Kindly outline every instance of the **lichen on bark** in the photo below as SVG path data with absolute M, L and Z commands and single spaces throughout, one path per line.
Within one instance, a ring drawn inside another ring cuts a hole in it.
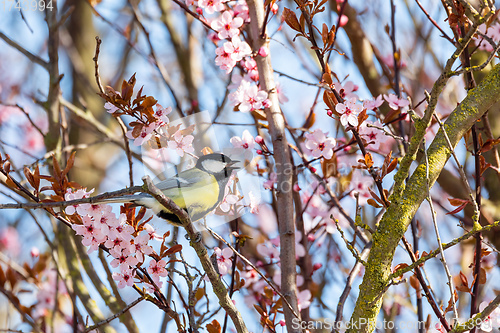
M 376 321 L 382 302 L 382 297 L 389 282 L 392 262 L 395 250 L 420 205 L 427 195 L 426 172 L 426 164 L 422 162 L 412 174 L 400 196 L 392 202 L 384 214 L 373 237 L 373 245 L 367 263 L 366 271 L 360 289 L 360 293 L 350 320 L 351 328 L 346 332 L 372 332 L 375 327 Z M 469 91 L 466 97 L 449 116 L 444 125 L 447 134 L 454 149 L 464 135 L 479 118 L 496 102 L 500 99 L 500 65 L 496 65 L 482 82 L 474 89 Z M 433 185 L 451 155 L 451 153 L 442 130 L 440 130 L 428 148 L 429 172 L 429 187 Z

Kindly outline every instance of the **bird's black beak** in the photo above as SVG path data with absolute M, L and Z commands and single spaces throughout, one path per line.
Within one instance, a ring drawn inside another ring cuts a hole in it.
M 235 170 L 241 168 L 239 167 L 235 167 L 233 166 L 237 164 L 241 162 L 240 161 L 234 160 L 226 164 L 226 168 L 228 168 L 232 170 Z

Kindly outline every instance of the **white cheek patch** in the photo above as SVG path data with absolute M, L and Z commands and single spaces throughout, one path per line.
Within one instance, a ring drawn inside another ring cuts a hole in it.
M 204 169 L 211 173 L 217 173 L 222 172 L 225 166 L 225 163 L 215 160 L 206 160 L 202 162 L 203 166 Z

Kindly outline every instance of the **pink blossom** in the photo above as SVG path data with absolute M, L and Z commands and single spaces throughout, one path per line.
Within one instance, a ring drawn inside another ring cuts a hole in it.
M 94 189 L 88 192 L 87 193 L 86 188 L 82 189 L 78 189 L 74 193 L 72 189 L 68 189 L 65 195 L 65 201 L 78 200 L 76 199 L 88 198 L 94 191 Z M 81 208 L 77 203 L 77 205 L 67 206 L 65 209 L 65 213 L 69 215 L 73 215 L 76 211 L 79 215 L 86 215 L 86 211 L 90 205 L 88 204 L 81 204 Z
M 263 102 L 267 99 L 268 95 L 267 92 L 258 89 L 257 85 L 252 85 L 246 89 L 244 93 L 243 101 L 238 107 L 241 112 L 247 112 L 255 110 L 262 109 L 263 107 Z
M 240 31 L 239 30 L 243 23 L 243 19 L 240 17 L 233 17 L 233 13 L 229 11 L 225 11 L 219 18 L 214 20 L 211 24 L 212 29 L 218 32 L 218 37 L 221 39 L 231 38 L 235 36 L 239 35 Z
M 77 211 L 80 215 L 85 216 L 83 215 L 88 215 L 94 218 L 94 220 L 98 220 L 104 215 L 108 214 L 112 211 L 112 207 L 110 205 L 104 204 L 81 204 L 77 207 Z
M 327 138 L 324 132 L 317 128 L 313 133 L 306 133 L 305 136 L 307 140 L 305 144 L 306 148 L 311 149 L 311 155 L 316 158 L 322 156 L 327 159 L 332 158 L 333 154 L 333 149 L 336 143 L 335 139 L 331 138 Z
M 40 253 L 39 249 L 36 247 L 32 247 L 30 253 L 32 257 L 32 258 L 36 258 L 39 257 Z
M 370 186 L 374 183 L 372 178 L 361 174 L 361 172 L 354 172 L 352 178 L 350 185 L 351 189 L 350 196 L 355 199 L 355 193 L 359 193 L 359 205 L 362 206 L 366 204 L 367 200 L 371 198 L 371 195 L 369 191 Z
M 289 100 L 287 96 L 285 94 L 285 90 L 283 86 L 282 86 L 280 82 L 276 82 L 275 86 L 278 97 L 279 103 L 282 104 L 287 103 Z
M 128 242 L 132 239 L 132 234 L 135 230 L 132 226 L 126 223 L 126 219 L 127 219 L 125 214 L 120 214 L 119 219 L 108 219 L 107 221 L 109 228 L 109 238 L 119 237 L 123 239 Z
M 347 16 L 346 15 L 342 15 L 340 19 L 339 26 L 342 27 L 346 25 L 347 24 L 349 20 Z
M 231 105 L 234 106 L 238 105 L 238 104 L 242 103 L 244 98 L 246 89 L 251 86 L 251 83 L 245 77 L 245 79 L 240 76 L 234 75 L 233 74 L 232 83 L 229 87 L 229 89 L 237 89 L 229 95 L 229 100 Z
M 144 230 L 148 233 L 149 239 L 150 240 L 156 239 L 157 240 L 162 240 L 163 238 L 159 235 L 158 235 L 153 227 L 149 224 L 145 224 L 144 226 Z
M 269 204 L 263 203 L 259 206 L 259 212 L 256 216 L 259 228 L 264 234 L 268 234 L 273 233 L 277 231 L 277 220 L 276 215 L 274 211 Z
M 225 195 L 223 199 L 219 205 L 220 210 L 226 213 L 230 212 L 231 209 L 241 198 L 237 195 L 229 192 L 229 186 L 225 186 Z
M 237 136 L 235 136 L 230 139 L 231 145 L 232 143 L 235 148 L 242 148 L 246 150 L 252 150 L 255 146 L 255 142 L 253 137 L 248 130 L 244 130 L 241 138 Z
M 159 284 L 160 277 L 165 277 L 169 274 L 165 267 L 166 266 L 166 262 L 162 259 L 158 261 L 152 259 L 149 264 L 148 271 L 150 273 L 153 280 L 156 284 Z
M 149 235 L 147 232 L 143 232 L 138 236 L 134 239 L 133 244 L 135 251 L 136 257 L 138 258 L 139 262 L 143 262 L 144 260 L 144 255 L 149 255 L 153 253 L 153 249 L 152 247 L 148 245 L 149 239 Z
M 233 253 L 231 249 L 229 248 L 224 248 L 222 251 L 220 248 L 216 247 L 214 249 L 215 256 L 216 254 L 217 260 L 218 268 L 220 275 L 224 275 L 228 273 L 231 269 L 232 265 L 232 259 Z
M 75 224 L 72 225 L 72 229 L 79 235 L 83 236 L 84 240 L 87 244 L 93 237 L 97 241 L 99 240 L 104 241 L 106 237 L 102 232 L 100 228 L 95 226 L 93 220 L 88 216 L 82 216 L 83 225 Z
M 216 45 L 217 45 L 220 40 L 220 38 L 219 38 L 217 33 L 212 31 L 208 34 L 207 38 L 211 41 Z
M 110 248 L 110 252 L 117 254 L 121 253 L 121 249 L 126 245 L 126 241 L 125 241 L 120 237 L 115 235 L 114 237 L 108 237 L 104 244 L 109 250 Z
M 493 328 L 498 327 L 500 326 L 500 308 L 498 307 L 492 312 L 482 321 L 480 326 L 481 330 L 487 332 L 491 332 Z M 488 306 L 488 302 L 482 302 L 479 307 L 479 311 L 481 312 Z
M 277 181 L 277 174 L 273 172 L 269 175 L 269 179 L 264 182 L 263 187 L 266 189 L 270 190 L 275 187 L 274 186 L 274 185 Z
M 245 285 L 249 285 L 253 283 L 258 281 L 260 278 L 260 276 L 255 269 L 254 270 L 251 266 L 247 266 L 245 271 L 241 271 L 240 275 L 244 280 L 245 278 Z
M 408 100 L 403 98 L 399 98 L 394 94 L 390 93 L 392 94 L 387 95 L 385 94 L 383 95 L 385 100 L 389 103 L 389 107 L 395 110 L 397 110 L 400 108 L 405 108 L 410 105 Z
M 271 11 L 275 16 L 278 12 L 278 10 L 279 8 L 276 2 L 274 2 L 275 3 L 272 3 L 271 7 Z
M 343 99 L 353 99 L 351 98 L 357 99 L 358 97 L 354 92 L 358 90 L 358 86 L 356 85 L 351 81 L 346 81 L 343 85 L 339 82 L 334 83 L 334 86 L 336 90 Z
M 241 41 L 240 37 L 238 36 L 234 36 L 231 38 L 231 42 L 233 46 L 234 50 L 234 57 L 236 61 L 238 61 L 242 60 L 245 56 L 249 56 L 252 52 L 250 47 L 248 43 L 244 41 Z
M 223 4 L 224 1 L 218 0 L 199 0 L 198 3 L 199 7 L 204 9 L 207 14 L 212 14 L 215 12 L 220 12 L 224 10 L 225 8 Z
M 306 251 L 304 247 L 301 242 L 302 238 L 302 233 L 301 233 L 297 231 L 295 233 L 295 250 L 296 258 L 303 257 L 306 253 Z
M 19 235 L 16 228 L 10 226 L 0 231 L 0 250 L 4 251 L 11 254 L 12 256 L 16 256 L 19 254 L 21 247 L 19 239 Z
M 110 207 L 104 212 L 93 217 L 95 226 L 101 229 L 102 233 L 107 236 L 110 232 L 111 228 L 116 225 L 118 221 L 115 214 L 111 211 L 111 206 L 107 206 Z
M 7 121 L 10 117 L 20 113 L 18 108 L 16 107 L 1 105 L 0 106 L 0 124 L 1 124 Z
M 112 114 L 113 113 L 119 110 L 118 107 L 117 107 L 109 102 L 107 102 L 104 104 L 104 108 L 108 111 L 107 112 Z
M 246 56 L 251 55 L 251 50 L 249 44 L 241 40 L 238 36 L 234 36 L 230 41 L 224 43 L 222 47 L 217 48 L 215 52 L 217 56 L 215 60 L 216 65 L 218 66 L 228 74 L 230 73 L 237 62 L 241 60 Z
M 271 261 L 274 259 L 278 259 L 279 257 L 279 251 L 270 241 L 266 241 L 266 242 L 258 244 L 256 248 L 259 254 L 263 256 L 264 257 L 268 257 Z
M 500 23 L 497 22 L 488 29 L 488 34 L 494 41 L 498 43 L 500 40 Z
M 233 7 L 233 11 L 235 16 L 240 17 L 245 21 L 243 22 L 250 22 L 249 12 L 248 5 L 247 5 L 245 0 L 240 0 L 236 2 L 236 3 Z
M 247 81 L 252 81 L 257 82 L 259 79 L 259 75 L 258 71 L 257 64 L 254 58 L 250 57 L 245 57 L 245 59 L 241 61 L 241 63 L 243 67 L 246 71 L 247 73 L 244 78 Z
M 32 123 L 26 123 L 22 126 L 23 132 L 24 130 L 23 148 L 27 150 L 28 151 L 36 151 L 40 150 L 45 147 L 44 143 L 44 139 L 42 135 L 35 127 L 30 124 Z
M 302 290 L 304 291 L 300 291 L 297 295 L 298 308 L 299 310 L 300 311 L 309 307 L 311 303 L 312 294 L 311 293 L 309 290 Z
M 159 127 L 157 123 L 152 123 L 147 126 L 143 126 L 140 133 L 137 137 L 134 137 L 132 133 L 133 130 L 129 130 L 126 134 L 126 137 L 132 140 L 134 140 L 134 145 L 136 146 L 140 146 L 151 138 L 152 134 L 155 129 Z
M 270 52 L 268 47 L 267 46 L 263 46 L 259 49 L 258 54 L 262 57 L 266 57 L 269 55 L 269 51 Z
M 358 125 L 358 114 L 361 112 L 362 108 L 360 105 L 356 104 L 356 98 L 352 98 L 342 103 L 338 103 L 335 108 L 338 113 L 341 114 L 340 119 L 341 124 L 345 127 L 347 127 L 347 125 L 356 126 Z
M 375 99 L 365 100 L 363 103 L 363 108 L 367 109 L 368 110 L 375 110 L 380 107 L 383 103 L 382 95 L 378 95 Z
M 123 288 L 126 286 L 131 286 L 134 284 L 133 277 L 133 270 L 129 269 L 125 270 L 124 270 L 119 273 L 115 272 L 112 275 L 113 279 L 118 282 L 118 288 Z
M 168 148 L 175 150 L 180 157 L 183 157 L 185 153 L 192 153 L 194 152 L 194 148 L 192 145 L 194 138 L 192 135 L 189 135 L 183 136 L 180 130 L 173 135 L 173 140 L 168 141 Z
M 378 120 L 374 123 L 369 121 L 365 121 L 359 128 L 359 134 L 364 137 L 369 145 L 368 147 L 376 151 L 380 148 L 380 145 L 386 142 L 389 138 L 383 131 L 373 127 L 368 127 L 367 125 L 371 124 L 382 128 L 383 126 Z
M 156 107 L 155 116 L 159 121 L 159 123 L 164 124 L 168 124 L 169 122 L 169 118 L 166 116 L 172 112 L 172 108 L 170 107 L 164 108 L 158 103 L 154 106 Z
M 132 255 L 132 250 L 131 252 L 130 247 L 126 247 L 122 249 L 120 253 L 109 252 L 115 255 L 115 259 L 113 259 L 110 263 L 110 265 L 114 268 L 119 267 L 117 266 L 126 267 L 132 267 L 137 265 L 139 261 L 136 257 Z
M 249 204 L 250 212 L 253 214 L 258 214 L 259 212 L 259 206 L 260 202 L 259 198 L 254 195 L 252 191 L 249 191 L 248 194 L 249 199 L 250 203 Z
M 475 40 L 479 50 L 484 50 L 488 52 L 492 52 L 494 50 L 493 49 L 492 45 L 481 36 L 478 36 Z M 486 35 L 490 37 L 492 37 L 492 35 L 493 31 L 491 27 L 487 28 L 486 24 L 482 24 L 478 27 L 478 31 L 479 31 Z

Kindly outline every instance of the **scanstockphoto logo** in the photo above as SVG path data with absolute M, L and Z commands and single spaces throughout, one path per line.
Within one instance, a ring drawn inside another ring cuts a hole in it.
M 254 157 L 250 149 L 238 148 L 222 148 L 228 146 L 227 138 L 217 134 L 217 129 L 213 126 L 209 112 L 205 111 L 185 117 L 170 121 L 152 131 L 139 141 L 144 168 L 144 174 L 151 177 L 161 190 L 162 182 L 173 177 L 181 172 L 195 167 L 198 157 L 211 152 L 224 154 L 234 161 L 240 161 L 234 165 L 239 168 L 233 172 L 225 188 L 223 198 L 213 212 L 196 222 L 197 217 L 188 208 L 188 212 L 198 230 L 204 228 L 205 223 L 211 227 L 226 223 L 247 213 L 255 213 L 262 196 L 259 176 L 246 172 L 245 167 L 251 162 Z M 200 186 L 195 190 L 191 187 L 183 186 L 183 182 L 178 182 L 180 202 L 189 203 L 194 196 L 201 196 L 205 192 L 214 195 L 210 185 Z

